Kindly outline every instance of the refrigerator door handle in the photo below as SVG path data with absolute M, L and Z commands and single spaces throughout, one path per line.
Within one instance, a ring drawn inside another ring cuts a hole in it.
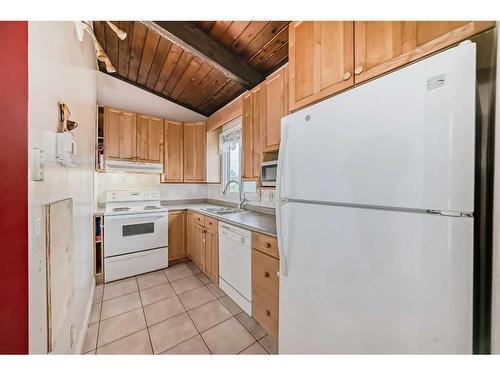
M 281 134 L 280 151 L 278 155 L 277 181 L 276 186 L 277 203 L 276 216 L 277 236 L 278 248 L 280 259 L 280 274 L 285 277 L 288 277 L 287 261 L 284 249 L 281 220 L 282 220 L 281 209 L 282 205 L 287 201 L 281 197 L 281 193 L 283 181 L 282 173 L 284 165 L 286 147 L 288 132 L 287 124 L 283 123 L 281 126 Z

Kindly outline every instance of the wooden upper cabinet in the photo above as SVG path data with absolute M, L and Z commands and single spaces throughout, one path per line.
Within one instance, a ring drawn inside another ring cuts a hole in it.
M 165 120 L 164 131 L 164 154 L 163 158 L 164 168 L 164 172 L 161 176 L 161 182 L 183 182 L 184 180 L 183 166 L 184 160 L 184 127 L 183 123 L 169 120 Z
M 163 142 L 163 119 L 141 114 L 137 114 L 137 160 L 146 162 L 161 163 L 162 159 L 161 150 L 161 146 Z
M 104 150 L 106 159 L 124 160 L 136 160 L 136 115 L 135 113 L 106 107 L 104 113 L 105 150 Z
M 252 167 L 252 178 L 257 180 L 260 176 L 260 172 L 262 160 L 262 140 L 261 140 L 263 124 L 263 90 L 261 84 L 252 90 L 253 101 L 252 106 L 253 115 L 252 126 L 253 127 L 252 134 L 252 156 L 253 160 Z
M 375 77 L 459 42 L 468 38 L 478 33 L 494 26 L 494 22 L 486 21 L 477 22 L 467 21 L 357 21 L 354 26 L 355 44 L 355 84 Z
M 253 158 L 252 154 L 253 134 L 253 97 L 250 92 L 245 94 L 243 98 L 242 119 L 242 159 L 241 163 L 242 167 L 242 179 L 251 179 L 253 174 Z
M 301 22 L 292 22 L 289 27 L 289 109 L 294 110 L 298 109 L 339 91 L 346 89 L 354 84 L 353 71 L 354 64 L 353 41 L 353 21 L 303 21 Z
M 288 115 L 288 65 L 271 74 L 263 83 L 263 93 L 264 97 L 263 104 L 264 120 L 262 134 L 262 139 L 263 151 L 275 151 L 279 149 L 281 129 L 281 118 Z
M 261 139 L 264 116 L 263 111 L 263 90 L 261 84 L 249 92 L 244 95 L 243 100 L 242 135 L 242 178 L 248 180 L 258 180 L 260 173 L 260 166 L 262 159 L 262 141 Z
M 183 167 L 184 171 L 184 182 L 204 182 L 206 179 L 206 133 L 205 122 L 186 122 L 184 125 L 184 163 Z

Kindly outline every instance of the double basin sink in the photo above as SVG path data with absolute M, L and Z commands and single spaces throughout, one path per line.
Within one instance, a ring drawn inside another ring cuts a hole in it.
M 219 215 L 231 214 L 236 213 L 241 213 L 248 212 L 243 210 L 235 208 L 227 207 L 212 207 L 208 208 L 202 208 L 201 210 L 214 214 Z

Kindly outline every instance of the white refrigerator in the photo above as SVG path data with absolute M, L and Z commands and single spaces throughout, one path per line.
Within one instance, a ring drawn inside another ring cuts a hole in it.
M 280 255 L 280 284 L 279 353 L 286 354 L 471 353 L 473 321 L 473 238 L 475 143 L 475 68 L 476 44 L 469 42 L 460 45 L 292 114 L 282 119 L 282 138 L 279 158 L 277 190 L 278 197 L 277 218 Z

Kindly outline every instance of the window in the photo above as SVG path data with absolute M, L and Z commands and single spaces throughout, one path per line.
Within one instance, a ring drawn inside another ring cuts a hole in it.
M 227 182 L 231 180 L 241 181 L 241 124 L 240 124 L 224 132 L 220 136 L 220 149 L 222 156 L 222 180 L 223 184 L 222 189 L 226 186 Z M 227 193 L 238 193 L 238 186 L 235 184 L 231 184 L 228 189 Z

